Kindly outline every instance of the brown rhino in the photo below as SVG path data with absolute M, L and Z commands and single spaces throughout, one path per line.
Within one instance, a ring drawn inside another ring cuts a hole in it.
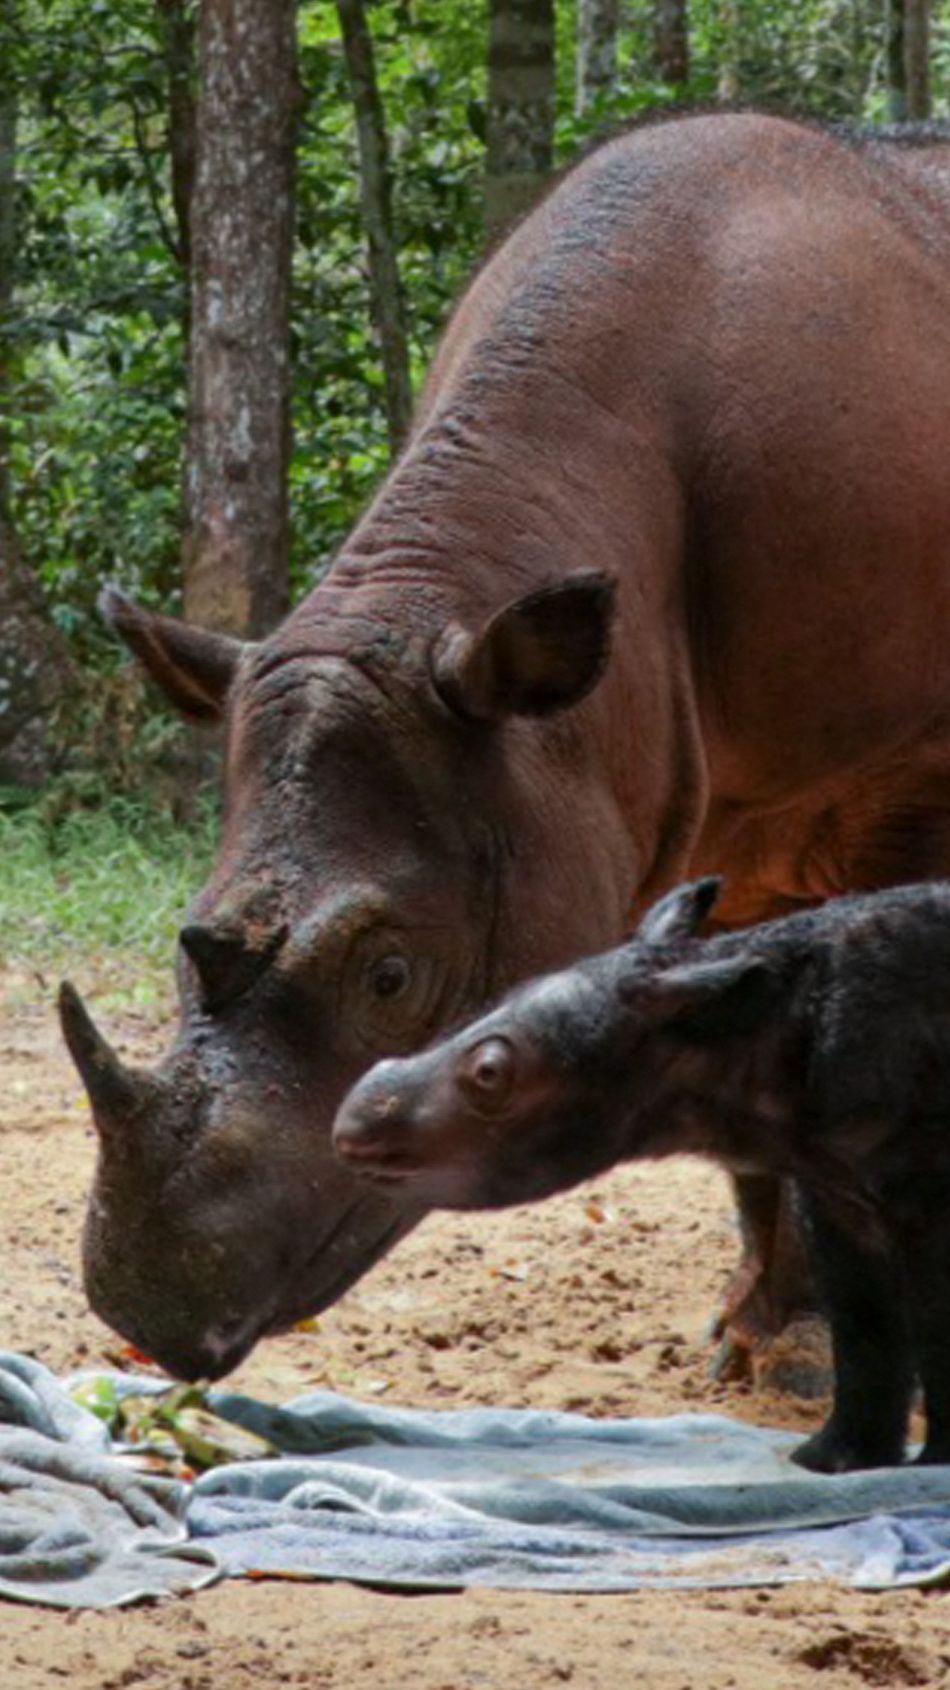
M 181 1032 L 155 1074 L 123 1070 L 67 988 L 64 1027 L 95 1107 L 102 1151 L 84 1239 L 88 1295 L 101 1316 L 178 1375 L 222 1375 L 261 1338 L 332 1302 L 420 1218 L 421 1208 L 362 1185 L 331 1156 L 329 1129 L 344 1091 L 379 1055 L 412 1051 L 522 979 L 618 941 L 638 907 L 687 873 L 725 872 L 724 921 L 735 926 L 851 889 L 946 873 L 950 859 L 950 154 L 933 140 L 859 140 L 757 115 L 713 115 L 642 127 L 592 153 L 517 228 L 465 293 L 438 352 L 409 446 L 325 578 L 273 635 L 250 648 L 107 597 L 107 614 L 172 700 L 192 719 L 227 719 L 226 810 L 220 859 L 180 935 Z M 744 1303 L 731 1309 L 741 1342 L 788 1315 L 785 1287 L 767 1271 L 778 1187 L 750 1177 L 740 1191 L 747 1246 Z

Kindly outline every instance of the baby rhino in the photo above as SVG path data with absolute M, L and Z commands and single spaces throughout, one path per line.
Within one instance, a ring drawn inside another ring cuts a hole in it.
M 696 932 L 717 898 L 718 881 L 705 879 L 672 892 L 649 913 L 626 945 L 515 990 L 497 1009 L 420 1055 L 381 1062 L 349 1093 L 334 1124 L 335 1150 L 353 1166 L 429 1204 L 453 1208 L 494 1207 L 547 1197 L 626 1160 L 689 1151 L 711 1157 L 730 1171 L 790 1175 L 795 1179 L 812 1262 L 831 1322 L 836 1378 L 833 1410 L 825 1426 L 795 1453 L 803 1467 L 830 1472 L 893 1464 L 902 1458 L 914 1378 L 922 1381 L 928 1428 L 922 1462 L 950 1462 L 950 884 L 928 884 L 838 900 L 757 928 L 701 939 Z

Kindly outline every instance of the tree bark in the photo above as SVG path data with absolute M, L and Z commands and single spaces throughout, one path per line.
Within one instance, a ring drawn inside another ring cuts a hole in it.
M 383 109 L 376 79 L 372 41 L 362 0 L 336 0 L 357 125 L 362 209 L 368 249 L 368 263 L 372 320 L 379 342 L 384 375 L 387 423 L 391 453 L 395 457 L 410 426 L 412 403 L 405 301 L 400 278 L 392 209 L 392 183 Z
M 688 0 L 656 0 L 655 21 L 655 61 L 657 74 L 664 83 L 673 86 L 685 83 L 689 76 Z
M 493 238 L 533 204 L 552 166 L 555 101 L 555 45 L 553 0 L 490 0 L 489 71 L 485 197 L 485 230 Z
M 195 176 L 196 140 L 196 110 L 194 90 L 195 56 L 195 31 L 193 19 L 184 0 L 157 0 L 167 83 L 168 99 L 167 141 L 170 161 L 172 196 L 177 236 L 176 256 L 187 278 L 190 272 L 191 252 L 191 205 Z
M 577 53 L 575 110 L 577 116 L 583 116 L 598 99 L 612 91 L 617 78 L 617 39 L 619 24 L 619 0 L 578 0 L 577 17 Z
M 720 0 L 720 12 L 722 32 L 722 46 L 720 56 L 717 90 L 717 97 L 724 105 L 736 102 L 740 92 L 739 59 L 739 0 Z
M 888 113 L 892 122 L 905 122 L 908 114 L 904 37 L 905 7 L 904 0 L 886 0 L 886 46 L 888 101 Z
M 296 64 L 296 10 L 294 0 L 203 0 L 200 16 L 196 170 L 190 220 L 192 267 L 189 428 L 185 482 L 184 599 L 187 618 L 217 630 L 250 637 L 262 635 L 278 621 L 288 606 L 288 469 L 290 450 L 289 304 L 295 197 L 296 129 L 301 100 Z
M 7 44 L 13 39 L 17 0 L 0 0 L 0 784 L 39 785 L 51 771 L 51 716 L 75 679 L 75 668 L 65 640 L 47 616 L 41 589 L 20 555 L 11 512 L 10 435 L 8 423 L 15 372 L 10 336 L 16 277 L 16 214 L 17 88 Z
M 905 93 L 907 118 L 912 121 L 924 121 L 931 116 L 931 105 L 929 67 L 929 44 L 930 0 L 903 0 L 903 48 Z
M 40 786 L 51 773 L 55 758 L 54 715 L 78 681 L 75 665 L 66 641 L 49 619 L 40 586 L 21 557 L 7 505 L 0 508 L 0 785 Z
M 18 92 L 11 52 L 17 13 L 17 0 L 0 0 L 0 506 L 5 507 L 9 496 L 9 441 L 8 418 L 12 374 L 11 321 L 14 298 L 17 253 L 16 184 L 18 105 Z

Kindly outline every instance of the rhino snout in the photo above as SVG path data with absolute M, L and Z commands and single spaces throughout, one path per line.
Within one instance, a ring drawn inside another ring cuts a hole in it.
M 364 1171 L 398 1176 L 400 1170 L 409 1171 L 418 1158 L 418 1134 L 411 1094 L 394 1073 L 400 1065 L 394 1062 L 382 1062 L 354 1087 L 342 1104 L 333 1126 L 332 1143 L 338 1158 Z
M 451 1046 L 408 1058 L 384 1060 L 359 1081 L 341 1105 L 332 1133 L 335 1153 L 353 1169 L 378 1180 L 395 1181 L 425 1174 L 439 1179 L 471 1161 L 486 1130 L 502 1131 L 518 1081 L 518 1059 L 510 1039 L 495 1033 L 465 1043 L 461 1049 Z

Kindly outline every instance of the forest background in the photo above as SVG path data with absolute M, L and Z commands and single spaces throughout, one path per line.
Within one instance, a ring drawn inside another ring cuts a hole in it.
M 338 0 L 0 0 L 0 959 L 69 939 L 102 942 L 135 928 L 137 944 L 167 946 L 172 918 L 210 845 L 200 762 L 96 614 L 96 595 L 111 582 L 148 604 L 241 634 L 259 634 L 316 581 L 386 470 L 454 296 L 503 224 L 592 139 L 655 110 L 738 104 L 863 126 L 949 114 L 950 0 Z M 221 447 L 249 426 L 247 460 L 226 489 L 234 530 L 222 536 L 207 515 L 222 506 Z M 225 416 L 219 415 L 221 364 L 242 343 L 254 348 L 257 366 L 227 365 Z M 215 349 L 213 319 L 222 301 L 231 327 Z

